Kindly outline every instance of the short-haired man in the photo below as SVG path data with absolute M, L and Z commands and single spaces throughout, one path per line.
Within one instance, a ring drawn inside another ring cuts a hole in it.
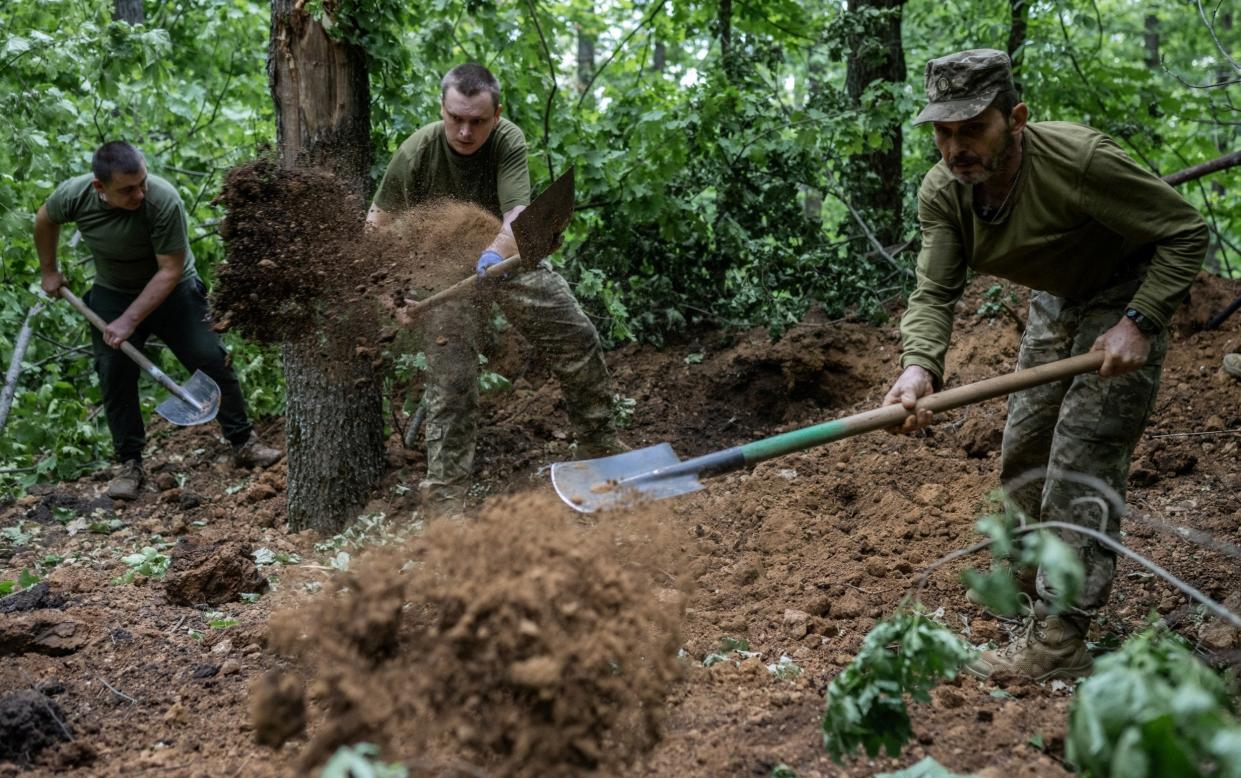
M 151 334 L 160 338 L 188 371 L 202 370 L 221 388 L 220 426 L 233 448 L 234 463 L 240 467 L 268 466 L 279 460 L 282 452 L 262 444 L 252 431 L 238 381 L 210 324 L 205 288 L 197 274 L 187 232 L 187 219 L 183 202 L 171 183 L 147 171 L 143 155 L 128 142 L 114 141 L 101 145 L 93 155 L 92 172 L 66 180 L 37 211 L 34 230 L 44 292 L 56 298 L 66 282 L 56 260 L 61 225 L 74 222 L 95 263 L 94 286 L 83 296 L 86 304 L 108 323 L 105 333 L 91 327 L 93 348 L 106 416 L 120 470 L 108 486 L 109 497 L 136 500 L 145 478 L 142 463 L 145 434 L 138 393 L 139 367 L 119 349 L 126 340 L 139 349 Z
M 475 265 L 479 272 L 518 252 L 510 225 L 530 201 L 531 191 L 525 138 L 518 126 L 501 117 L 500 88 L 495 76 L 480 65 L 469 63 L 452 68 L 441 81 L 441 120 L 422 127 L 402 143 L 386 170 L 367 217 L 368 224 L 382 229 L 399 213 L 435 198 L 449 197 L 476 204 L 502 219 L 502 228 Z M 614 430 L 611 386 L 597 332 L 578 305 L 566 281 L 545 260 L 536 267 L 493 285 L 492 295 L 509 322 L 548 359 L 561 384 L 580 456 L 601 456 L 625 451 Z M 427 474 L 422 484 L 422 503 L 429 516 L 461 512 L 472 469 L 477 434 L 479 317 L 471 300 L 446 303 L 425 315 L 421 323 L 428 366 L 426 401 Z
M 1033 289 L 1017 367 L 1026 368 L 1095 349 L 1105 353 L 1101 372 L 1011 395 L 1003 440 L 1001 481 L 1030 518 L 1074 522 L 1119 536 L 1119 517 L 1097 491 L 1059 473 L 1094 475 L 1123 497 L 1131 457 L 1154 404 L 1167 343 L 1166 328 L 1201 265 L 1208 240 L 1201 215 L 1168 185 L 1130 160 L 1109 138 L 1085 126 L 1052 122 L 1028 124 L 1028 107 L 1017 98 L 1007 54 L 980 48 L 929 61 L 924 75 L 929 101 L 914 123 L 932 122 L 942 160 L 924 177 L 917 199 L 923 242 L 917 265 L 917 287 L 901 320 L 903 371 L 884 400 L 910 408 L 941 384 L 954 313 L 970 269 L 1015 281 Z M 985 653 L 967 669 L 979 678 L 1002 672 L 1037 678 L 1074 677 L 1090 672 L 1091 662 L 1084 640 L 1091 618 L 1107 602 L 1115 567 L 1115 554 L 1079 533 L 1065 532 L 1060 536 L 1077 551 L 1086 571 L 1085 585 L 1068 611 L 1053 615 L 1046 606 L 1051 596 L 1042 575 L 1021 582 L 1035 596 L 1027 635 L 1001 650 Z M 930 412 L 922 411 L 902 428 L 911 431 L 930 422 Z M 1048 474 L 1020 485 L 1018 478 L 1042 467 Z

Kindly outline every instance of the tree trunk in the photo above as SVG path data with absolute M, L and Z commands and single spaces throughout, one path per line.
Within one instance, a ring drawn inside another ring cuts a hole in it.
M 850 158 L 845 170 L 847 189 L 844 193 L 863 214 L 881 243 L 891 245 L 901 242 L 903 233 L 901 188 L 893 184 L 902 180 L 902 134 L 900 119 L 890 124 L 886 131 L 887 147 L 864 153 Z M 858 12 L 868 8 L 893 11 L 883 19 L 872 22 L 864 33 L 851 40 L 846 73 L 846 92 L 853 106 L 861 106 L 861 97 L 868 86 L 879 81 L 903 83 L 906 77 L 901 31 L 901 16 L 904 0 L 850 0 L 850 11 Z
M 726 77 L 731 81 L 733 77 L 732 47 L 731 34 L 732 0 L 719 0 L 717 19 L 721 56 L 721 63 Z
M 662 41 L 657 40 L 654 45 L 653 62 L 652 67 L 655 72 L 664 72 L 666 65 L 666 44 Z
M 114 0 L 114 8 L 113 19 L 116 21 L 122 21 L 132 25 L 144 24 L 145 20 L 145 15 L 142 0 Z
M 340 531 L 355 511 L 363 505 L 381 476 L 385 464 L 381 391 L 370 363 L 353 355 L 353 344 L 327 331 L 299 345 L 287 344 L 284 350 L 287 401 L 286 432 L 288 451 L 288 514 L 290 529 L 312 528 L 328 534 Z M 321 26 L 293 0 L 273 0 L 268 63 L 269 84 L 275 107 L 279 157 L 285 166 L 316 166 L 332 171 L 359 197 L 340 206 L 360 208 L 365 200 L 370 163 L 369 82 L 364 52 L 353 46 L 332 40 Z
M 1144 20 L 1144 38 L 1146 54 L 1145 63 L 1152 71 L 1160 69 L 1160 37 L 1158 16 L 1154 14 L 1147 14 Z
M 579 92 L 585 90 L 594 72 L 595 64 L 595 37 L 580 24 L 577 27 L 577 83 Z M 593 17 L 593 9 L 589 10 L 589 15 Z
M 1029 13 L 1029 0 L 1010 0 L 1010 27 L 1007 45 L 1007 52 L 1011 58 L 1015 84 L 1020 95 L 1021 85 L 1018 79 L 1021 66 L 1024 56 L 1024 49 L 1027 37 Z

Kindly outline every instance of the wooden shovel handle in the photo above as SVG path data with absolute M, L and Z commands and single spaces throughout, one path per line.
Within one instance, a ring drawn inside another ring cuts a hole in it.
M 140 351 L 127 341 L 122 341 L 120 349 L 149 375 L 166 389 L 193 407 L 202 407 L 200 403 L 188 395 L 181 386 L 174 381 Z M 94 326 L 101 332 L 105 332 L 107 325 L 101 317 L 90 308 L 66 286 L 60 286 L 60 294 Z
M 474 274 L 469 277 L 430 296 L 404 309 L 404 315 L 412 319 L 445 302 L 462 296 L 467 293 L 472 292 L 481 280 L 478 274 Z M 520 255 L 513 255 L 488 268 L 485 272 L 487 280 L 497 280 L 509 273 L 523 269 L 523 262 Z

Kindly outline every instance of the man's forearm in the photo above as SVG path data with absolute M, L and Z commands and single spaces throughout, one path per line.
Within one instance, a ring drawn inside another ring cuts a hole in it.
M 504 258 L 512 257 L 518 253 L 518 246 L 511 225 L 518 215 L 524 210 L 526 206 L 517 206 L 504 214 L 503 224 L 500 231 L 486 250 L 494 251 Z
M 46 276 L 59 272 L 57 256 L 60 229 L 59 225 L 47 218 L 42 208 L 36 216 L 34 231 L 34 240 L 42 274 Z
M 131 321 L 135 326 L 140 323 L 165 300 L 180 281 L 183 273 L 182 269 L 160 268 L 148 282 L 140 294 L 128 307 L 122 315 Z

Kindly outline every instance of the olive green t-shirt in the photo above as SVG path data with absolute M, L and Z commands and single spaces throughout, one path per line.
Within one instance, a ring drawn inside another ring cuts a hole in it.
M 903 367 L 916 363 L 942 378 L 955 305 L 964 291 L 968 269 L 1000 277 L 1077 302 L 1138 274 L 1149 260 L 1144 279 L 1129 305 L 1165 328 L 1202 264 L 1208 241 L 1208 231 L 1199 213 L 1170 186 L 1132 161 L 1112 140 L 1094 129 L 1071 123 L 1048 122 L 1028 125 L 1024 133 L 1021 171 L 1007 203 L 989 223 L 974 212 L 973 187 L 957 183 L 942 160 L 924 177 L 917 198 L 923 245 L 917 261 L 917 284 L 901 322 Z
M 185 251 L 183 281 L 196 277 L 194 256 L 189 244 L 187 222 L 184 204 L 174 187 L 162 178 L 148 173 L 146 195 L 140 207 L 134 211 L 110 207 L 102 201 L 92 185 L 94 174 L 88 173 L 68 180 L 59 185 L 46 204 L 48 217 L 57 224 L 75 223 L 94 260 L 96 274 L 94 283 L 115 291 L 132 294 L 139 294 L 158 270 L 157 256 Z
M 499 217 L 516 206 L 530 204 L 531 190 L 525 140 L 520 128 L 502 117 L 487 141 L 474 153 L 468 156 L 457 153 L 448 144 L 441 121 L 424 126 L 403 142 L 389 164 L 374 198 L 374 204 L 387 212 L 401 212 L 433 198 L 450 197 L 479 205 Z

